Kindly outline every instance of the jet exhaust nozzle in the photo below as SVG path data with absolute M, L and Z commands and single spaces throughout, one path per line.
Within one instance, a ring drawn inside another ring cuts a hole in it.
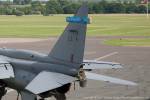
M 81 88 L 82 87 L 83 88 L 87 86 L 87 80 L 80 80 L 79 84 Z

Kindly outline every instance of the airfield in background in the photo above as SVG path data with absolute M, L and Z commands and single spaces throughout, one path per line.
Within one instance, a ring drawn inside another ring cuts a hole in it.
M 98 73 L 116 77 L 132 81 L 138 83 L 138 86 L 132 87 L 125 86 L 106 83 L 105 82 L 89 81 L 88 83 L 88 87 L 84 88 L 80 88 L 78 84 L 76 84 L 76 90 L 74 90 L 73 85 L 70 90 L 67 94 L 69 100 L 121 100 L 123 99 L 111 99 L 115 97 L 118 98 L 124 98 L 123 100 L 134 100 L 132 99 L 141 100 L 145 100 L 145 98 L 149 98 L 150 88 L 150 77 L 149 79 L 150 73 L 149 74 L 150 68 L 150 61 L 149 63 L 150 55 L 150 47 L 132 47 L 112 46 L 108 46 L 103 44 L 103 41 L 107 39 L 106 37 L 88 37 L 86 41 L 85 59 L 93 59 L 105 61 L 110 61 L 122 63 L 124 68 L 116 70 L 115 69 L 105 70 L 98 70 L 94 72 Z M 4 47 L 21 49 L 25 49 L 34 50 L 45 53 L 48 53 L 56 41 L 58 39 L 54 37 L 50 37 L 52 38 L 40 40 L 42 39 L 33 39 L 23 38 L 25 42 L 21 42 L 21 40 L 16 41 L 17 39 L 16 37 L 14 40 L 17 42 L 10 43 L 12 42 L 8 40 L 10 39 L 2 39 L 6 41 L 5 43 L 0 43 L 0 47 Z M 5 96 L 4 96 L 3 100 L 16 100 L 16 96 L 17 96 L 16 92 L 12 91 L 11 91 Z M 55 100 L 53 99 L 47 99 L 50 100 Z M 105 98 L 107 99 L 103 99 L 103 97 Z
M 109 70 L 98 70 L 94 72 L 98 73 L 111 76 L 115 76 L 119 78 L 130 80 L 138 83 L 139 85 L 136 87 L 130 87 L 94 81 L 88 81 L 88 87 L 81 89 L 77 83 L 75 92 L 72 86 L 71 89 L 67 96 L 69 100 L 121 100 L 123 99 L 113 99 L 113 97 L 127 97 L 123 100 L 144 100 L 149 98 L 150 90 L 150 61 L 149 63 L 150 55 L 150 17 L 149 19 L 144 15 L 138 15 L 134 14 L 130 15 L 117 14 L 117 15 L 113 14 L 105 15 L 101 15 L 90 15 L 92 18 L 92 24 L 88 25 L 88 33 L 87 31 L 88 36 L 86 42 L 85 54 L 85 58 L 98 60 L 118 62 L 124 65 L 124 69 L 113 70 L 115 69 Z M 47 54 L 57 40 L 56 36 L 60 35 L 66 25 L 65 17 L 69 15 L 53 15 L 51 16 L 24 16 L 20 17 L 12 16 L 0 16 L 0 37 L 2 38 L 0 42 L 0 47 L 14 48 L 21 49 L 26 49 L 33 50 L 45 53 Z M 16 100 L 16 92 L 9 92 L 2 100 Z M 118 41 L 123 44 L 116 45 L 114 42 L 118 44 Z M 104 96 L 107 99 L 103 99 Z
M 119 40 L 114 39 L 110 39 L 110 41 L 105 41 L 104 43 L 109 45 L 126 46 L 150 46 L 150 38 L 149 40 L 150 32 L 150 16 L 149 18 L 144 14 L 91 14 L 89 16 L 91 20 L 91 24 L 88 25 L 87 36 L 98 37 L 105 36 L 110 37 L 108 36 L 115 37 L 125 36 L 128 39 L 123 40 L 119 38 Z M 66 19 L 64 19 L 68 16 L 72 16 L 73 15 L 63 14 L 58 15 L 42 16 L 29 16 L 5 16 L 0 16 L 0 37 L 6 37 L 11 38 L 9 37 L 17 38 L 15 37 L 24 38 L 46 38 L 52 36 L 58 36 L 60 35 L 67 24 Z M 116 44 L 116 42 L 120 43 L 121 44 Z
M 64 14 L 66 15 L 57 14 L 59 15 L 41 16 L 36 15 L 22 16 L 4 16 L 6 15 L 0 16 L 0 36 L 3 37 L 40 37 L 40 38 L 44 37 L 53 36 L 57 36 L 62 33 L 63 30 L 67 23 L 65 18 L 68 16 L 73 16 L 71 15 Z M 88 25 L 88 36 L 150 36 L 150 32 L 149 34 L 150 28 L 150 18 L 147 18 L 145 14 L 94 14 L 96 15 L 92 14 L 88 16 L 91 18 L 91 24 Z

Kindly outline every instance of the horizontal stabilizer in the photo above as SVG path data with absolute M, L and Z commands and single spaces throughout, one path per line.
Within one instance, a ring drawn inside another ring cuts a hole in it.
M 91 60 L 84 60 L 83 65 L 84 63 L 83 69 L 88 69 L 86 70 L 93 69 L 115 69 L 122 68 L 122 65 L 120 63 L 110 62 L 99 61 Z
M 44 71 L 40 73 L 27 85 L 26 89 L 35 94 L 39 94 L 47 91 L 55 89 L 64 85 L 72 82 L 75 81 L 75 78 L 70 76 L 58 73 L 52 72 L 51 72 Z
M 93 73 L 85 72 L 87 80 L 88 79 L 89 79 L 101 81 L 108 82 L 116 84 L 125 85 L 133 86 L 138 85 L 136 83 L 129 81 L 120 79 L 107 76 L 97 74 Z

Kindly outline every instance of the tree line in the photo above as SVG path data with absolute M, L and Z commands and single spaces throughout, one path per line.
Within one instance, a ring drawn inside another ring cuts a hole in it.
M 80 0 L 77 2 L 66 0 L 50 0 L 46 2 L 35 1 L 27 0 L 14 0 L 14 2 L 0 2 L 0 15 L 15 15 L 19 16 L 24 15 L 41 14 L 47 16 L 47 15 L 58 14 L 71 14 L 75 13 L 77 9 L 81 6 L 82 2 L 82 0 Z M 134 2 L 125 2 L 127 1 L 122 2 L 118 0 L 117 2 L 108 2 L 104 0 L 97 2 L 88 2 L 89 12 L 90 14 L 94 14 L 115 13 L 146 13 L 147 10 L 146 5 L 147 4 L 142 4 Z M 23 2 L 20 2 L 21 1 Z

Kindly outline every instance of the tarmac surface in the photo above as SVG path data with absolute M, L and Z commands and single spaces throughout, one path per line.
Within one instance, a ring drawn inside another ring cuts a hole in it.
M 112 37 L 88 37 L 86 40 L 85 57 L 83 58 L 88 59 L 93 59 L 105 61 L 118 62 L 122 64 L 124 68 L 115 70 L 116 69 L 104 70 L 99 70 L 93 71 L 96 73 L 115 77 L 132 81 L 138 83 L 138 86 L 125 86 L 113 84 L 97 81 L 93 81 L 89 80 L 88 82 L 88 86 L 85 88 L 80 88 L 77 82 L 76 85 L 76 89 L 74 92 L 73 85 L 70 90 L 67 94 L 68 100 L 147 100 L 150 96 L 150 47 L 127 47 L 115 46 L 117 47 L 112 46 L 108 46 L 103 44 L 103 40 L 111 38 Z M 33 50 L 44 53 L 48 53 L 51 49 L 52 47 L 55 43 L 57 39 L 54 37 L 52 37 L 48 39 L 30 39 L 26 38 L 15 41 L 18 39 L 10 39 L 13 41 L 9 41 L 9 39 L 3 39 L 7 42 L 1 42 L 0 40 L 0 47 L 11 48 L 22 49 L 26 49 Z M 2 100 L 16 100 L 16 92 L 12 91 L 9 91 L 6 96 L 4 96 Z M 54 100 L 53 98 L 51 99 L 47 99 L 50 100 Z M 20 42 L 23 40 L 25 42 Z

